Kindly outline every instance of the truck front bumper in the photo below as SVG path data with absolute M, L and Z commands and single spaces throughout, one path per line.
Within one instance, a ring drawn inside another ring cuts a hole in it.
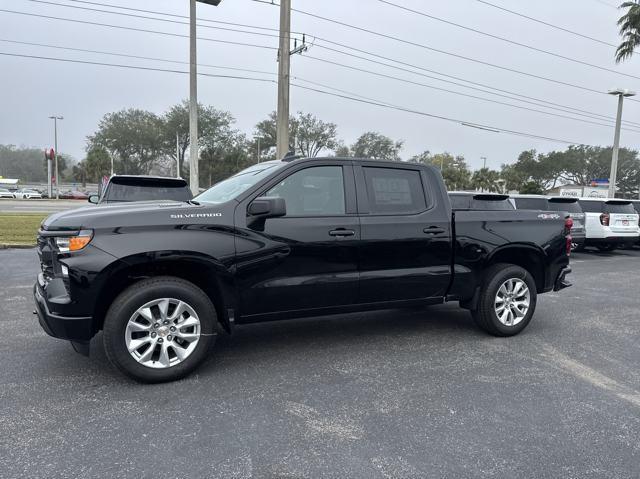
M 572 283 L 567 280 L 566 276 L 572 272 L 571 266 L 565 266 L 559 272 L 554 284 L 554 291 L 559 291 L 572 285 Z
M 94 334 L 92 321 L 92 317 L 74 317 L 58 315 L 51 312 L 51 308 L 46 297 L 46 292 L 41 288 L 40 279 L 34 286 L 34 299 L 36 308 L 34 312 L 38 317 L 39 323 L 46 333 L 55 338 L 64 339 L 74 342 L 84 343 L 89 341 Z

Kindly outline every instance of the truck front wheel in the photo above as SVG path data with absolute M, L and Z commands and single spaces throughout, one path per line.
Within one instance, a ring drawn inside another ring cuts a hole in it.
M 103 327 L 105 352 L 111 363 L 126 375 L 143 382 L 162 382 L 180 379 L 190 373 L 207 357 L 218 331 L 216 310 L 208 296 L 199 288 L 190 282 L 174 277 L 157 277 L 143 280 L 129 287 L 116 298 L 107 313 Z
M 501 263 L 492 266 L 486 270 L 485 276 L 476 310 L 472 310 L 472 316 L 480 328 L 495 336 L 510 336 L 518 334 L 528 325 L 535 311 L 537 294 L 535 282 L 530 274 L 524 269 L 516 265 Z

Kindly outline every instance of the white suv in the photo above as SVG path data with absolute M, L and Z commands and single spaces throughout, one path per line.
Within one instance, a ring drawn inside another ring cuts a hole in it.
M 621 245 L 631 245 L 637 243 L 640 236 L 639 216 L 630 200 L 598 198 L 583 198 L 578 200 L 585 214 L 586 239 L 585 246 L 595 246 L 602 251 L 610 251 Z

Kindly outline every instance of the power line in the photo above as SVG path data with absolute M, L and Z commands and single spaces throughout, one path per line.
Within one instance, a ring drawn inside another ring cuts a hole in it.
M 472 95 L 414 81 L 352 66 L 316 57 L 305 55 L 305 58 L 346 68 L 402 82 L 436 90 L 456 95 L 514 108 L 543 114 L 547 115 L 581 122 L 596 125 L 608 127 L 613 127 L 614 125 L 568 116 L 513 104 Z M 639 129 L 624 128 L 625 130 L 640 133 Z
M 578 112 L 585 115 L 600 117 L 611 121 L 613 118 L 605 115 L 565 105 L 560 104 L 510 91 L 494 87 L 486 84 L 475 82 L 458 77 L 442 73 L 419 66 L 351 47 L 352 50 L 361 52 L 372 56 L 390 61 L 413 68 L 471 84 L 476 85 L 483 88 L 478 88 L 453 81 L 447 80 L 393 65 L 329 47 L 316 43 L 316 47 L 344 55 L 413 74 L 476 91 L 480 91 L 485 93 L 547 108 L 551 108 L 560 110 L 574 114 Z M 317 39 L 334 44 L 343 45 L 339 43 L 317 38 Z M 640 126 L 640 124 L 634 122 L 624 121 L 628 124 L 634 124 Z M 502 93 L 497 93 L 482 89 L 486 88 Z
M 188 35 L 179 34 L 155 30 L 142 29 L 140 28 L 109 24 L 84 20 L 78 20 L 39 14 L 24 12 L 2 9 L 0 9 L 0 12 L 9 13 L 27 16 L 64 21 L 68 22 L 98 26 L 147 33 L 152 33 L 167 36 L 183 38 L 189 38 Z M 277 50 L 277 48 L 264 45 L 253 44 L 202 37 L 196 37 L 200 40 L 243 46 L 272 50 Z
M 134 65 L 100 62 L 72 59 L 34 55 L 19 54 L 6 52 L 0 52 L 0 55 L 12 57 L 16 57 L 34 59 L 56 61 L 61 62 L 82 64 L 87 65 L 113 67 L 148 71 L 174 73 L 181 74 L 189 74 L 189 72 L 187 71 L 150 67 Z M 203 73 L 198 73 L 198 75 L 209 77 L 233 79 L 258 81 L 262 82 L 275 83 L 275 80 L 231 75 L 226 75 Z
M 518 12 L 489 2 L 485 0 L 475 0 L 478 2 L 483 4 L 503 11 L 526 19 L 564 32 L 605 45 L 617 48 L 617 45 L 568 29 L 524 14 Z
M 63 46 L 6 39 L 0 38 L 0 42 L 30 46 L 36 46 L 69 51 L 115 56 L 145 60 L 188 65 L 188 61 L 171 60 L 162 58 L 128 54 L 117 52 L 104 51 L 100 50 L 85 49 L 74 47 L 67 47 Z M 198 66 L 203 67 L 241 71 L 251 73 L 274 75 L 276 74 L 273 72 L 235 67 L 198 63 Z
M 571 57 L 523 43 L 504 37 L 469 27 L 438 17 L 429 14 L 425 12 L 413 9 L 385 0 L 377 0 L 381 3 L 421 16 L 469 31 L 494 39 L 544 54 L 585 66 L 640 80 L 640 77 L 622 72 L 616 70 L 591 63 Z
M 356 98 L 346 95 L 336 94 L 309 87 L 306 87 L 292 83 L 291 85 L 300 88 L 350 100 L 405 112 L 456 123 L 465 126 L 483 129 L 498 133 L 505 133 L 517 136 L 523 136 L 528 138 L 532 138 L 568 144 L 581 145 L 590 146 L 585 144 L 568 140 L 542 136 L 514 130 L 505 129 L 493 126 L 470 122 L 443 116 L 390 104 Z
M 96 2 L 85 0 L 67 0 L 76 3 L 77 3 L 114 8 L 131 11 L 154 14 L 178 18 L 189 19 L 189 16 L 185 15 L 174 14 L 166 12 L 155 11 L 129 7 L 100 2 Z M 278 28 L 265 27 L 246 24 L 201 18 L 197 18 L 197 20 L 205 22 L 222 24 L 252 28 L 270 31 L 279 32 Z M 292 31 L 290 33 L 298 34 L 302 34 L 302 32 Z M 109 12 L 112 13 L 119 13 L 117 12 Z
M 381 107 L 446 121 L 456 123 L 461 125 L 482 128 L 508 134 L 568 144 L 575 144 L 582 145 L 582 143 L 524 132 L 496 127 L 479 123 L 470 122 L 395 105 L 377 100 L 360 98 L 345 94 L 334 93 L 319 89 L 296 84 L 290 84 L 295 87 L 353 101 L 369 104 Z M 5 56 L 83 64 L 86 65 L 124 68 L 160 72 L 165 72 L 181 74 L 189 74 L 186 71 L 129 65 L 87 61 L 55 57 L 51 57 L 0 52 L 0 55 Z M 272 83 L 276 84 L 275 80 L 231 75 L 225 75 L 201 73 L 198 74 L 207 77 L 235 79 Z
M 414 65 L 407 64 L 391 58 L 384 57 L 379 55 L 326 39 L 319 37 L 314 37 L 319 40 L 373 56 L 385 59 L 402 64 L 406 64 L 418 69 L 439 75 L 482 86 L 491 89 L 534 100 L 535 102 L 548 103 L 546 100 L 536 99 L 517 93 L 499 89 L 488 85 L 484 85 L 464 79 Z M 134 15 L 118 12 L 61 4 L 49 1 L 41 0 L 26 0 L 28 1 L 85 10 L 96 11 L 103 13 L 128 16 L 145 19 L 162 21 L 180 24 L 187 24 L 184 22 L 179 22 L 163 19 L 138 15 Z M 83 0 L 69 0 L 76 2 L 94 5 L 104 6 L 154 14 L 182 18 L 189 18 L 184 16 L 149 10 L 138 9 Z M 257 32 L 219 27 L 214 27 L 207 25 L 200 25 L 208 28 L 219 29 L 229 31 L 264 36 L 279 37 L 279 35 L 266 34 Z M 257 29 L 276 31 L 279 30 L 245 24 L 240 24 L 210 20 L 205 20 L 215 23 L 220 23 Z M 480 91 L 490 94 L 504 97 L 504 95 L 494 93 L 444 80 L 439 78 L 422 75 L 443 82 L 455 84 L 462 87 Z M 563 106 L 563 108 L 577 111 L 589 115 L 594 115 L 608 119 L 608 116 L 579 109 L 573 107 Z M 373 60 L 326 47 L 327 46 L 317 45 L 318 46 L 344 55 L 348 55 L 368 61 Z M 523 100 L 519 98 L 514 98 L 506 97 L 514 100 L 526 103 L 539 104 Z M 102 24 L 102 26 L 118 28 L 127 28 L 106 24 Z M 391 68 L 399 68 L 392 65 L 385 65 Z M 553 104 L 555 109 L 562 105 Z M 78 23 L 84 23 L 79 20 L 72 20 Z M 379 62 L 373 62 L 383 65 L 386 64 Z M 564 110 L 569 113 L 575 114 L 576 113 Z M 401 70 L 411 72 L 410 70 L 402 69 Z M 604 93 L 594 90 L 590 90 L 599 93 Z M 151 33 L 164 33 L 155 31 Z M 630 124 L 634 122 L 632 122 L 624 121 Z M 416 71 L 411 73 L 418 74 Z M 61 20 L 73 21 L 67 19 Z M 20 13 L 26 14 L 23 12 L 15 12 Z M 542 105 L 537 105 L 547 107 Z
M 185 22 L 179 21 L 121 12 L 117 12 L 106 10 L 65 4 L 44 0 L 24 0 L 30 2 L 55 6 L 109 14 L 141 19 L 158 21 L 168 23 L 182 25 L 189 25 L 189 22 Z M 274 34 L 235 29 L 226 27 L 197 24 L 198 27 L 208 28 L 213 29 L 240 33 L 244 33 L 275 38 L 279 38 L 279 35 Z M 153 14 L 162 15 L 175 16 L 172 14 L 143 10 L 145 12 Z M 254 27 L 242 24 L 233 24 L 250 28 L 261 29 L 266 29 L 262 27 Z M 176 15 L 176 17 L 185 18 L 189 18 Z M 122 7 L 117 7 L 113 6 L 113 8 L 120 8 Z M 112 5 L 103 5 L 107 7 Z M 214 22 L 218 24 L 223 22 Z
M 489 99 L 442 88 L 410 80 L 352 66 L 320 58 L 308 56 L 310 59 L 377 76 L 398 81 L 474 99 L 505 106 L 571 120 L 602 126 L 610 127 L 611 125 L 553 113 Z M 14 40 L 0 38 L 0 42 L 22 45 L 35 46 L 76 52 L 115 56 L 168 63 L 187 64 L 190 62 L 162 58 L 128 54 L 108 51 L 87 49 L 72 47 Z M 199 64 L 199 66 L 219 69 L 223 69 L 260 74 L 275 75 L 275 73 L 267 71 L 225 66 L 205 64 Z M 304 79 L 300 77 L 295 77 L 300 80 L 327 88 L 342 92 L 344 91 L 324 84 Z M 626 128 L 624 130 L 633 131 L 640 134 L 640 131 Z M 358 94 L 355 96 L 360 96 L 364 98 L 368 98 Z M 348 93 L 353 95 L 352 91 Z
M 600 94 L 607 94 L 594 89 L 564 81 L 555 79 L 505 66 L 485 61 L 455 53 L 431 47 L 427 45 L 380 32 L 316 14 L 293 8 L 292 11 L 318 19 L 336 24 L 359 31 L 401 43 L 421 48 L 426 50 L 461 59 L 467 61 L 518 74 L 561 85 L 575 88 Z M 265 3 L 269 5 L 277 5 L 277 4 L 261 0 L 251 0 L 258 3 Z

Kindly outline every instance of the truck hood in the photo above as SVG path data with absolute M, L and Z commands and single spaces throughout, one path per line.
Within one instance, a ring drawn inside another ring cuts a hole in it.
M 223 205 L 199 204 L 183 202 L 156 201 L 152 202 L 132 202 L 128 203 L 94 206 L 88 206 L 53 214 L 44 220 L 42 224 L 42 229 L 62 231 L 67 230 L 94 229 L 120 227 L 204 223 L 223 223 L 227 220 L 232 223 L 231 215 L 223 215 Z

